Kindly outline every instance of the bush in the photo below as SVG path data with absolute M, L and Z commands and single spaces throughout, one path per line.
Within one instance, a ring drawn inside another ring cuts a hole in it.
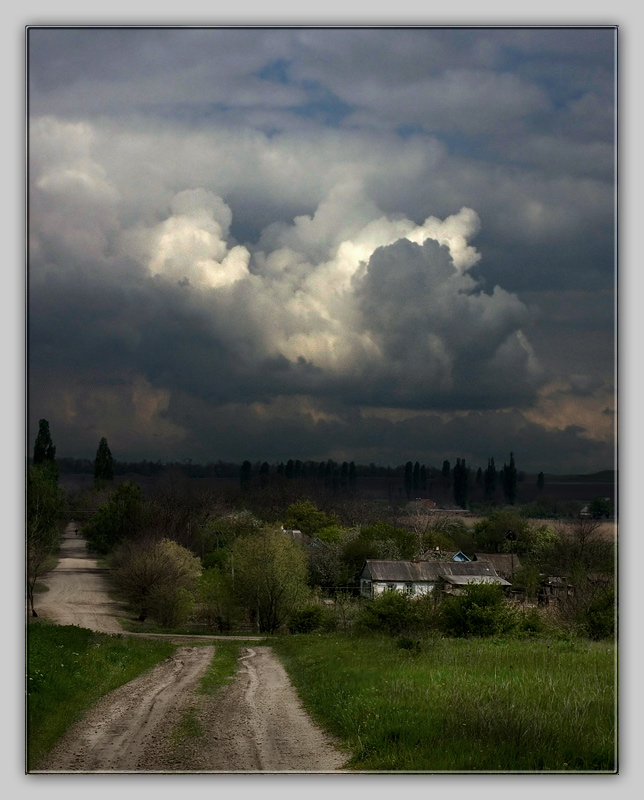
M 323 611 L 321 607 L 317 605 L 309 605 L 291 614 L 288 625 L 289 629 L 292 633 L 310 633 L 320 628 L 323 620 Z
M 408 596 L 395 591 L 388 590 L 384 592 L 369 602 L 360 612 L 357 622 L 359 627 L 372 631 L 381 631 L 397 636 L 417 630 L 420 626 L 420 621 L 416 602 Z
M 482 583 L 465 585 L 463 594 L 445 598 L 441 606 L 441 617 L 443 629 L 448 635 L 459 636 L 478 636 L 483 637 L 497 635 L 510 631 L 516 624 L 515 615 L 506 603 L 503 591 L 499 585 Z
M 610 588 L 603 592 L 594 600 L 589 605 L 585 611 L 582 618 L 582 625 L 587 636 L 594 640 L 614 638 L 615 634 L 615 619 L 616 615 L 615 594 L 614 588 Z
M 157 542 L 137 542 L 125 541 L 115 553 L 112 560 L 112 575 L 117 588 L 139 616 L 142 622 L 149 614 L 163 625 L 173 626 L 186 620 L 191 611 L 191 595 L 201 574 L 200 560 L 187 550 L 171 540 L 164 539 Z

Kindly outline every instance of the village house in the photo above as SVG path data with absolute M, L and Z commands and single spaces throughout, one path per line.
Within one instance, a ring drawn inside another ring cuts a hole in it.
M 470 583 L 494 583 L 508 589 L 512 584 L 497 574 L 491 563 L 483 561 L 404 561 L 366 560 L 360 576 L 360 592 L 362 596 L 372 598 L 377 596 L 388 590 L 393 590 L 412 596 L 421 596 L 438 590 L 450 594 L 457 594 L 462 592 L 464 586 Z

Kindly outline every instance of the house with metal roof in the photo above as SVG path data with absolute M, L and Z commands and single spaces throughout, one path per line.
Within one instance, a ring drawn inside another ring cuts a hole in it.
M 506 587 L 512 586 L 507 580 L 499 576 L 491 563 L 483 561 L 404 561 L 366 560 L 360 576 L 360 591 L 362 596 L 372 598 L 388 590 L 393 590 L 413 596 L 420 596 L 437 590 L 449 593 L 458 593 L 467 583 L 493 583 Z

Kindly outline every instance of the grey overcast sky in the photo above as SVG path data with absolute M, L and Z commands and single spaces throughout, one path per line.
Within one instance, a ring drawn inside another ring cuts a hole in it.
M 93 457 L 103 435 L 118 460 L 235 460 L 327 459 L 397 464 L 410 459 L 436 466 L 462 456 L 473 469 L 515 455 L 519 469 L 585 473 L 614 466 L 615 390 L 615 85 L 617 36 L 615 28 L 437 28 L 339 29 L 35 28 L 28 30 L 29 187 L 28 408 L 30 442 L 41 418 L 48 418 L 59 456 Z

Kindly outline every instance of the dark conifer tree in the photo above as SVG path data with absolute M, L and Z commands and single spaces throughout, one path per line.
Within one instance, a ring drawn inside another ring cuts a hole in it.
M 517 495 L 517 482 L 518 484 L 517 473 L 513 453 L 510 453 L 510 463 L 507 465 L 504 464 L 503 471 L 503 484 L 504 494 L 509 504 L 513 506 L 516 501 Z
M 240 484 L 242 489 L 248 488 L 251 478 L 252 470 L 252 466 L 250 461 L 246 460 L 241 464 L 240 475 Z
M 420 487 L 423 492 L 427 491 L 427 473 L 426 466 L 423 464 L 420 468 Z
M 467 507 L 469 471 L 466 466 L 465 459 L 458 458 L 453 471 L 453 492 L 455 504 L 464 509 Z
M 357 485 L 357 476 L 355 463 L 352 461 L 349 465 L 349 486 L 354 489 Z
M 482 469 L 483 468 L 479 467 L 476 474 L 476 485 L 478 486 L 482 486 L 483 484 L 483 476 Z
M 105 483 L 113 480 L 114 476 L 114 467 L 113 458 L 106 438 L 102 437 L 99 443 L 94 463 L 94 482 L 97 489 L 102 487 Z
M 416 493 L 420 490 L 420 466 L 419 462 L 415 462 L 413 469 L 413 488 Z
M 269 482 L 270 474 L 270 467 L 268 462 L 264 461 L 261 465 L 259 470 L 260 478 L 260 482 L 262 486 L 267 486 Z
M 485 498 L 488 502 L 492 500 L 496 491 L 497 481 L 497 474 L 493 458 L 488 458 L 488 465 L 484 477 L 484 488 Z
M 410 499 L 413 485 L 413 465 L 411 461 L 407 461 L 405 465 L 404 482 L 404 486 L 406 494 L 408 499 Z
M 287 479 L 291 479 L 294 477 L 295 467 L 295 463 L 291 458 L 287 462 L 285 469 L 285 476 Z
M 53 444 L 50 432 L 48 420 L 42 419 L 39 422 L 39 428 L 34 447 L 33 462 L 35 465 L 46 462 L 55 462 L 56 447 Z
M 545 483 L 545 477 L 543 471 L 541 471 L 538 475 L 537 482 L 537 486 L 539 490 L 543 490 Z

